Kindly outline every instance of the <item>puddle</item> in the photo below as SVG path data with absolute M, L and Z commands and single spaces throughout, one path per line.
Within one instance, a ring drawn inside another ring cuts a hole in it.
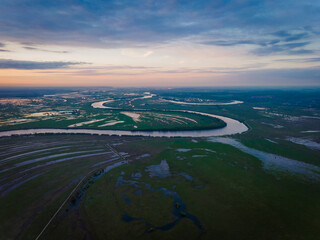
M 301 131 L 301 133 L 319 133 L 320 131 L 320 130 L 309 130 L 305 131 Z
M 216 153 L 216 151 L 209 149 L 203 149 L 208 152 Z
M 190 181 L 194 180 L 192 179 L 194 178 L 189 175 L 185 173 L 178 173 L 177 175 L 181 176 L 185 178 Z
M 139 156 L 134 159 L 138 160 L 142 158 L 149 157 L 152 155 L 148 154 L 143 154 Z
M 128 197 L 127 198 L 125 193 L 124 193 L 121 194 L 121 195 L 124 201 L 128 204 L 132 203 L 131 202 L 131 201 Z
M 279 143 L 277 142 L 266 138 L 264 139 L 272 143 L 277 144 Z
M 176 149 L 176 151 L 181 152 L 188 152 L 192 150 L 190 149 L 178 148 L 180 149 Z
M 252 107 L 253 109 L 258 110 L 266 110 L 268 108 L 260 107 Z
M 138 189 L 140 190 L 135 191 L 134 194 L 138 195 L 142 194 L 142 190 Z
M 126 222 L 139 221 L 146 221 L 144 219 L 134 218 L 130 216 L 126 213 L 123 213 L 122 218 L 122 220 Z
M 149 176 L 152 177 L 158 177 L 165 178 L 171 175 L 170 173 L 169 166 L 166 160 L 162 160 L 160 164 L 158 165 L 153 165 L 149 166 L 144 170 L 147 172 L 149 172 Z
M 124 176 L 119 176 L 115 185 L 116 187 L 123 186 L 125 184 L 133 185 L 136 188 L 138 188 L 138 181 L 132 180 L 126 180 L 122 177 Z
M 316 150 L 320 150 L 320 143 L 318 143 L 309 139 L 300 138 L 288 137 L 287 136 L 286 140 L 297 144 L 303 145 L 311 149 Z
M 142 177 L 142 174 L 139 172 L 135 173 L 132 173 L 131 177 L 133 178 L 137 178 L 135 179 L 140 178 Z
M 260 122 L 265 125 L 271 126 L 276 129 L 280 129 L 285 127 L 284 126 L 270 123 Z

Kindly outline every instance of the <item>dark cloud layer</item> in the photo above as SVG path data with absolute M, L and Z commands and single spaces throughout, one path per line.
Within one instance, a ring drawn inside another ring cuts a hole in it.
M 317 57 L 313 58 L 305 58 L 289 59 L 280 59 L 276 61 L 286 62 L 290 62 L 303 63 L 320 62 L 320 57 Z
M 25 48 L 24 46 L 24 49 L 29 50 L 34 50 L 46 52 L 57 53 L 70 53 L 67 51 L 57 51 L 44 49 L 33 47 L 26 46 Z
M 50 44 L 81 45 L 99 47 L 148 46 L 152 44 L 160 44 L 184 38 L 191 39 L 196 35 L 200 43 L 228 47 L 236 45 L 252 44 L 257 46 L 257 50 L 252 53 L 260 55 L 285 53 L 292 54 L 306 54 L 315 52 L 306 48 L 314 37 L 318 35 L 320 31 L 318 23 L 320 19 L 320 5 L 318 1 L 306 0 L 287 0 L 283 1 L 273 0 L 266 1 L 256 0 L 199 0 L 195 1 L 167 0 L 160 1 L 156 0 L 59 0 L 52 1 L 33 0 L 2 0 L 0 8 L 0 38 L 9 41 L 13 40 L 21 42 L 26 41 L 37 44 Z M 308 43 L 304 45 L 288 45 L 301 43 Z
M 253 84 L 254 85 L 277 85 L 281 84 L 287 86 L 289 81 L 291 85 L 319 85 L 320 73 L 320 67 L 314 67 L 312 68 L 298 68 L 294 69 L 290 68 L 276 69 L 268 69 L 260 70 L 246 71 L 239 74 L 235 77 L 238 79 L 249 85 Z
M 268 45 L 263 47 L 257 48 L 258 49 L 251 51 L 254 53 L 258 55 L 263 55 L 278 54 L 280 53 L 294 55 L 314 53 L 314 51 L 305 49 L 302 48 L 310 44 L 310 42 L 301 42 L 293 43 L 291 42 L 289 43 L 270 44 Z
M 54 69 L 67 68 L 72 65 L 82 64 L 83 63 L 71 62 L 46 62 L 26 61 L 21 61 L 6 59 L 0 59 L 0 69 L 21 69 L 25 70 L 40 69 Z

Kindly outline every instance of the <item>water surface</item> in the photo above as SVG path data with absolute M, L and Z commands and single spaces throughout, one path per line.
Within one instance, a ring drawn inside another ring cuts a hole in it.
M 320 167 L 307 163 L 291 159 L 274 154 L 265 152 L 248 147 L 236 140 L 231 138 L 215 137 L 210 139 L 210 141 L 215 142 L 227 144 L 232 146 L 246 153 L 254 156 L 263 162 L 263 167 L 267 170 L 278 170 L 292 173 L 302 175 L 309 178 L 320 180 Z
M 0 137 L 10 136 L 17 135 L 40 134 L 52 133 L 65 134 L 86 134 L 105 135 L 128 136 L 137 136 L 160 137 L 202 137 L 221 136 L 239 134 L 247 131 L 248 127 L 244 124 L 234 119 L 217 115 L 207 113 L 191 111 L 184 111 L 185 112 L 197 114 L 207 116 L 214 118 L 218 118 L 226 123 L 226 127 L 216 129 L 200 130 L 194 130 L 176 131 L 172 130 L 166 131 L 141 131 L 119 130 L 107 130 L 85 129 L 28 129 L 16 130 L 4 131 L 0 132 Z

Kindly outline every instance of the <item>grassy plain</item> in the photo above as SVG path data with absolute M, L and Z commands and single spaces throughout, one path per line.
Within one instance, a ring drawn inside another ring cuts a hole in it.
M 320 222 L 320 205 L 318 200 L 320 196 L 320 189 L 317 183 L 290 174 L 275 172 L 266 172 L 262 167 L 261 162 L 257 159 L 225 144 L 211 143 L 204 140 L 194 143 L 189 139 L 178 139 L 168 141 L 144 140 L 127 145 L 118 146 L 121 151 L 128 151 L 140 145 L 139 149 L 145 148 L 150 150 L 156 146 L 159 153 L 150 157 L 116 169 L 104 176 L 89 189 L 78 210 L 55 225 L 48 231 L 46 237 L 53 239 L 59 237 L 62 232 L 70 238 L 74 236 L 91 236 L 95 239 L 124 239 L 130 236 L 131 239 L 175 239 L 179 238 L 194 239 L 203 239 L 314 239 L 319 233 L 318 226 Z M 177 192 L 187 207 L 187 211 L 197 217 L 201 223 L 203 229 L 199 229 L 190 219 L 184 218 L 174 227 L 166 231 L 156 230 L 150 231 L 151 225 L 154 229 L 177 219 L 172 213 L 174 206 L 173 199 L 157 191 L 150 191 L 145 185 L 146 183 L 157 189 L 161 188 L 172 189 Z M 168 163 L 171 175 L 166 178 L 152 177 L 145 171 L 148 166 L 158 164 L 165 159 Z M 122 186 L 116 186 L 120 175 L 126 180 L 137 181 L 134 185 L 126 184 Z M 124 213 L 138 220 L 129 222 L 123 221 L 122 217 Z M 189 180 L 180 175 L 181 171 L 194 179 Z M 191 150 L 186 152 L 176 151 L 182 148 Z M 138 179 L 133 176 L 139 172 L 142 176 Z M 129 204 L 125 199 L 130 199 Z
M 17 136 L 0 138 L 0 239 L 35 239 L 54 213 L 83 177 L 88 177 L 113 163 L 124 160 L 111 149 L 121 154 L 129 163 L 112 170 L 93 182 L 77 204 L 73 206 L 72 199 L 80 195 L 76 190 L 47 229 L 41 239 L 225 239 L 302 239 L 317 239 L 320 234 L 320 189 L 318 180 L 275 168 L 267 170 L 261 160 L 230 145 L 212 142 L 205 138 L 159 138 L 48 134 L 32 136 Z M 250 128 L 248 132 L 229 137 L 252 149 L 274 154 L 314 166 L 320 166 L 320 150 L 287 140 L 293 138 L 311 141 L 316 144 L 320 142 L 320 96 L 317 90 L 285 90 L 245 89 L 241 90 L 179 89 L 124 89 L 120 90 L 108 89 L 101 91 L 91 89 L 63 92 L 55 91 L 51 96 L 33 95 L 18 95 L 29 100 L 0 104 L 1 130 L 28 128 L 65 128 L 72 124 L 103 118 L 103 121 L 81 126 L 78 128 L 149 130 L 156 129 L 171 130 L 221 127 L 221 123 L 198 115 L 165 111 L 190 110 L 215 114 L 233 118 L 243 122 Z M 65 114 L 40 117 L 27 117 L 35 121 L 18 124 L 10 122 L 16 119 L 25 119 L 29 114 L 48 111 L 71 111 Z M 244 103 L 235 105 L 186 105 L 170 103 L 164 100 L 192 102 L 227 102 L 238 100 Z M 108 106 L 121 107 L 121 110 L 93 109 L 90 103 L 111 99 L 118 99 Z M 120 112 L 129 112 L 135 108 L 148 110 L 138 112 L 142 121 L 136 121 Z M 159 169 L 167 173 L 166 177 L 150 176 L 150 165 Z M 102 128 L 98 125 L 117 120 L 125 123 Z M 149 91 L 155 94 L 152 98 L 133 100 L 131 99 L 146 96 Z

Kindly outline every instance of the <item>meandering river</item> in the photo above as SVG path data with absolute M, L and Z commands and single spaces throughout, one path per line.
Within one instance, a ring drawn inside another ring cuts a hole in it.
M 220 119 L 226 123 L 225 127 L 216 129 L 198 130 L 192 130 L 176 131 L 172 130 L 162 131 L 141 131 L 119 130 L 106 130 L 84 129 L 27 129 L 4 131 L 0 132 L 0 137 L 10 136 L 17 135 L 40 134 L 51 133 L 60 133 L 83 134 L 110 135 L 125 136 L 137 136 L 160 137 L 208 137 L 219 136 L 232 135 L 242 133 L 248 130 L 248 127 L 244 124 L 234 119 L 222 116 L 201 112 L 192 111 L 186 110 L 175 110 L 177 111 L 186 112 Z M 104 106 L 104 103 L 112 102 L 115 100 L 108 100 L 92 103 L 91 105 L 93 108 L 110 109 L 113 107 L 108 107 Z M 238 104 L 243 102 L 238 101 L 234 101 L 230 103 L 218 103 L 221 105 Z M 141 98 L 151 98 L 155 95 L 150 93 L 150 95 Z M 136 111 L 148 111 L 145 109 L 136 109 Z
M 217 129 L 199 130 L 171 131 L 140 131 L 118 130 L 106 130 L 84 129 L 27 129 L 4 131 L 0 132 L 0 137 L 10 136 L 17 135 L 40 134 L 51 133 L 60 133 L 83 134 L 110 135 L 125 136 L 137 136 L 160 137 L 202 137 L 219 136 L 232 135 L 242 133 L 248 130 L 248 127 L 244 124 L 234 119 L 229 118 L 222 116 L 207 113 L 191 111 L 183 111 L 186 112 L 208 116 L 213 118 L 217 118 L 225 122 L 226 126 L 222 128 Z

